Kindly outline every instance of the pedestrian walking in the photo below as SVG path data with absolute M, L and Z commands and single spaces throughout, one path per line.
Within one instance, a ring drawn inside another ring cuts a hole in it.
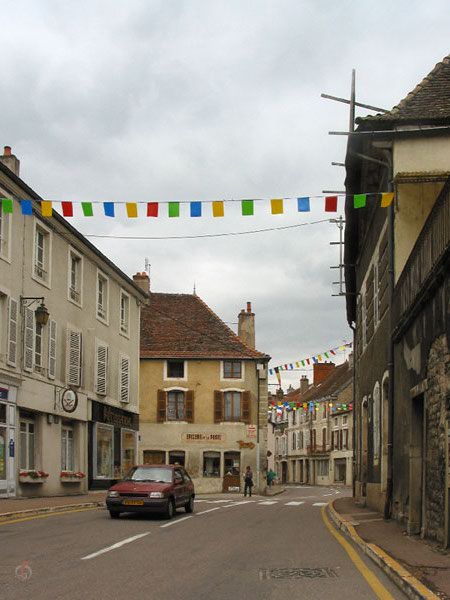
M 267 482 L 269 487 L 272 487 L 274 481 L 276 477 L 276 473 L 271 469 L 270 469 L 267 474 Z
M 244 496 L 247 496 L 247 490 L 249 493 L 249 497 L 253 496 L 252 495 L 253 479 L 253 474 L 251 469 L 250 466 L 247 466 L 246 469 L 244 476 Z

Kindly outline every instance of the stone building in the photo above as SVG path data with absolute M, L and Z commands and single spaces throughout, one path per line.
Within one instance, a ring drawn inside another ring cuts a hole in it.
M 124 273 L 55 211 L 50 219 L 42 216 L 41 198 L 19 177 L 19 161 L 7 146 L 0 160 L 0 253 L 0 497 L 75 494 L 87 491 L 88 487 L 108 487 L 114 478 L 122 475 L 136 460 L 138 421 L 139 306 L 147 296 Z
M 196 294 L 170 294 L 150 292 L 148 303 L 142 311 L 141 332 L 140 397 L 141 425 L 140 460 L 144 463 L 179 463 L 184 465 L 193 479 L 198 493 L 228 491 L 240 491 L 243 484 L 243 474 L 247 464 L 252 467 L 256 489 L 263 491 L 266 485 L 267 453 L 267 364 L 270 357 L 255 350 L 255 325 L 250 303 L 239 315 L 238 335 L 234 334 Z
M 450 413 L 449 377 L 450 219 L 450 56 L 446 56 L 392 111 L 357 120 L 358 128 L 349 138 L 346 161 L 346 188 L 347 192 L 345 245 L 347 316 L 350 326 L 355 329 L 355 394 L 356 458 L 355 491 L 370 506 L 405 523 L 409 532 L 432 538 L 447 546 L 449 542 L 449 465 L 448 449 Z M 395 192 L 394 202 L 387 208 L 381 206 L 380 195 L 369 196 L 365 208 L 354 209 L 351 196 L 362 192 L 381 193 L 391 189 Z

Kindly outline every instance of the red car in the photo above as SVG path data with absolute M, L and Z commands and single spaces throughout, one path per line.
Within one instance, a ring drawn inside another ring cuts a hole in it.
M 133 512 L 153 512 L 162 513 L 168 519 L 172 518 L 177 508 L 184 507 L 187 513 L 193 512 L 195 493 L 193 482 L 184 468 L 178 465 L 140 465 L 132 468 L 124 479 L 110 488 L 107 495 L 106 504 L 112 518 L 119 518 L 120 513 Z

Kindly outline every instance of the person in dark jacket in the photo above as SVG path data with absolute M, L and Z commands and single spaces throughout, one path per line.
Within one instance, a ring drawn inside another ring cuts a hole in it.
M 244 496 L 247 496 L 247 490 L 249 493 L 250 498 L 252 496 L 253 478 L 253 474 L 251 469 L 250 466 L 247 466 L 246 469 L 244 476 Z

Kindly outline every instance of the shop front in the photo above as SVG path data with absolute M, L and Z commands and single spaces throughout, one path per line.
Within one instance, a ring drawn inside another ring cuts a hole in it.
M 16 495 L 15 474 L 15 467 L 16 429 L 15 425 L 16 421 L 16 388 L 5 385 L 0 383 L 0 498 L 12 497 Z
M 139 424 L 139 415 L 95 401 L 91 401 L 92 416 L 89 425 L 89 489 L 106 489 L 116 480 L 123 478 L 127 472 L 137 461 L 137 448 Z

